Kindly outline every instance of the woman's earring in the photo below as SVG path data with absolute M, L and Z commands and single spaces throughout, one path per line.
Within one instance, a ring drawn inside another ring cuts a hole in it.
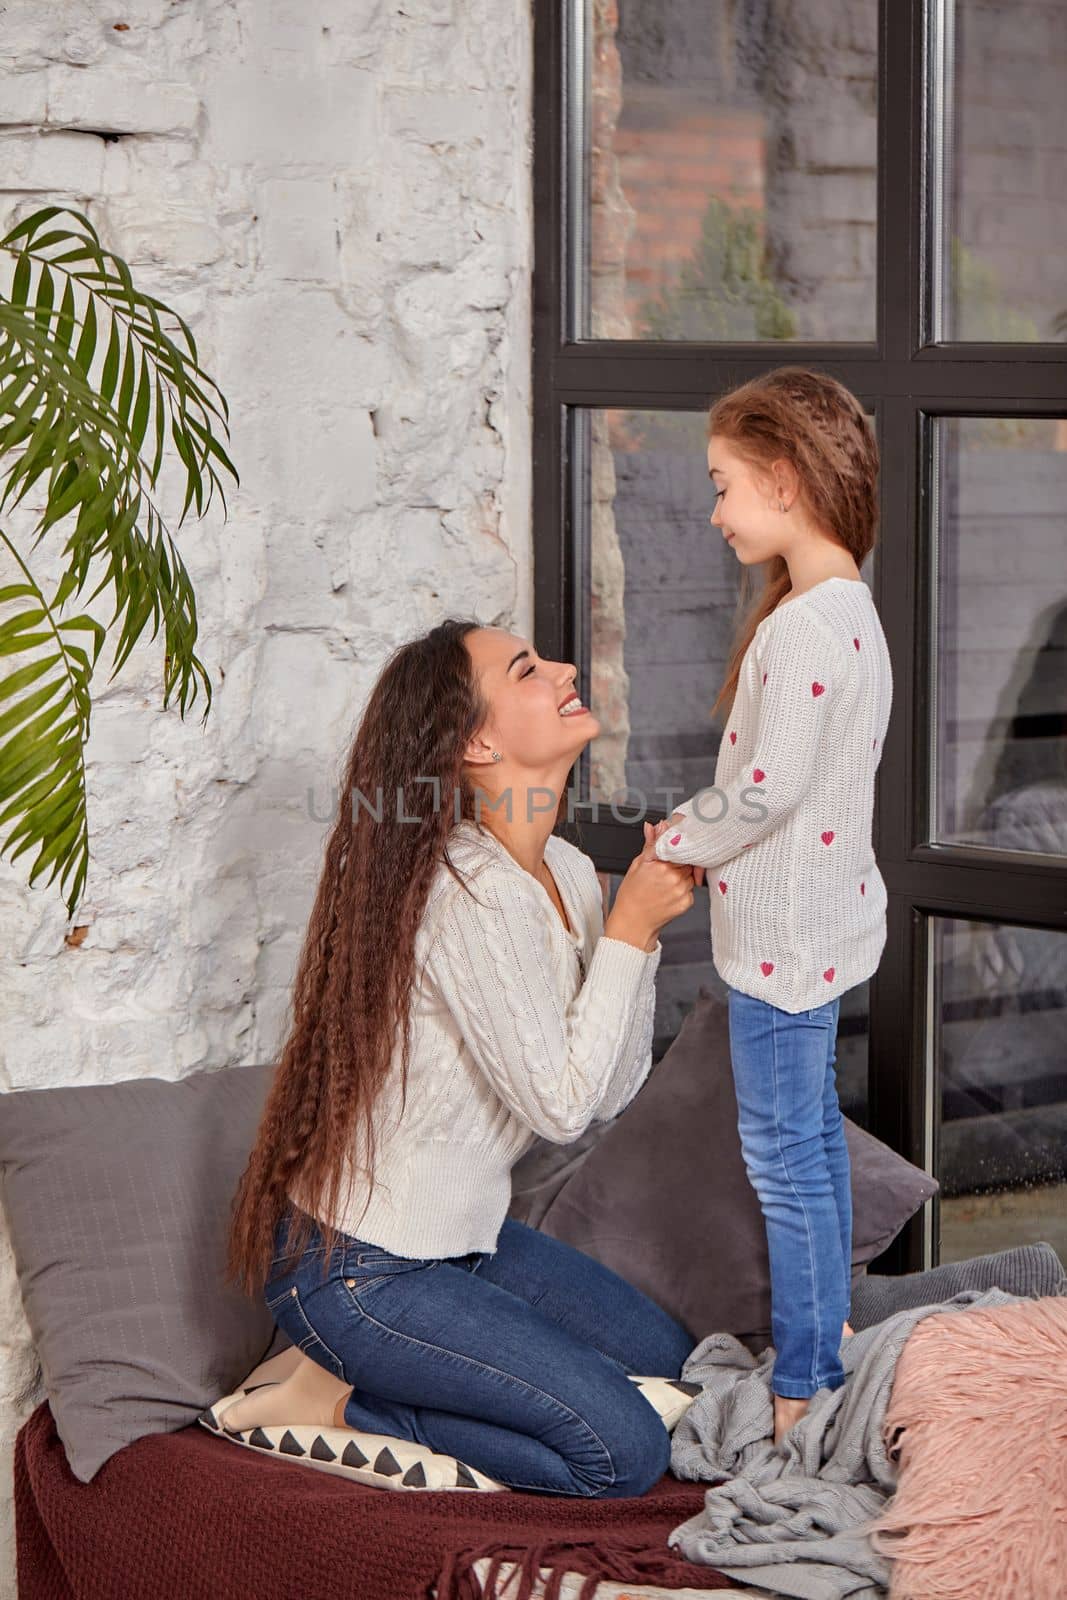
M 495 761 L 500 761 L 502 758 L 502 754 L 494 751 L 492 754 L 492 759 Z
M 784 513 L 786 509 L 783 501 L 779 499 L 778 505 L 778 509 L 780 513 Z

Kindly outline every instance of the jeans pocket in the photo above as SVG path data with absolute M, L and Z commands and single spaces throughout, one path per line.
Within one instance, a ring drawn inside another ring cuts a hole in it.
M 287 1298 L 295 1298 L 297 1294 L 295 1287 L 279 1290 L 275 1289 L 269 1293 L 271 1287 L 269 1283 L 264 1291 L 264 1301 L 267 1308 L 273 1314 L 280 1305 L 284 1303 Z
M 324 1340 L 308 1317 L 308 1298 L 294 1282 L 288 1288 L 272 1292 L 265 1302 L 277 1325 L 298 1349 L 339 1378 L 345 1377 L 342 1360 Z

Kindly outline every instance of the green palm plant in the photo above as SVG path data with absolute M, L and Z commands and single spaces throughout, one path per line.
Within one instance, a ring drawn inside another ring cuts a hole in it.
M 84 752 L 90 729 L 92 674 L 107 635 L 121 617 L 111 678 L 117 674 L 150 620 L 164 629 L 164 710 L 177 689 L 182 717 L 203 683 L 205 721 L 211 705 L 211 680 L 194 650 L 198 630 L 195 599 L 188 573 L 153 497 L 171 439 L 186 479 L 179 527 L 192 507 L 203 517 L 216 489 L 227 512 L 220 471 L 239 478 L 216 432 L 229 439 L 227 401 L 201 369 L 193 333 L 178 313 L 134 286 L 127 263 L 104 248 L 89 218 L 67 207 L 47 207 L 24 219 L 0 240 L 0 560 L 18 579 L 0 587 L 0 828 L 15 822 L 0 848 L 12 860 L 37 847 L 29 884 L 51 865 L 71 916 L 87 877 L 88 853 Z M 87 612 L 59 615 L 100 570 L 103 577 L 88 599 L 112 585 L 116 610 L 106 627 Z M 65 532 L 64 568 L 54 588 L 31 572 L 31 559 L 47 535 Z M 20 520 L 33 526 L 22 538 L 8 531 L 12 513 L 26 501 Z

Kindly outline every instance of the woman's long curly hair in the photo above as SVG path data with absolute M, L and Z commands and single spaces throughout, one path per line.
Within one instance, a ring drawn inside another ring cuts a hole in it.
M 828 375 L 798 367 L 781 367 L 727 393 L 711 406 L 707 421 L 707 437 L 718 436 L 758 471 L 768 471 L 775 459 L 789 459 L 798 474 L 800 498 L 813 519 L 848 551 L 859 566 L 874 547 L 877 533 L 879 456 L 875 436 L 860 402 L 843 384 Z M 743 659 L 760 622 L 774 610 L 792 586 L 787 565 L 779 555 L 765 564 L 766 573 L 753 599 L 752 582 L 746 569 L 742 587 L 742 613 L 724 683 L 710 711 L 713 718 L 723 705 L 732 706 Z
M 299 1257 L 317 1223 L 323 1239 L 323 1276 L 333 1247 L 344 1236 L 319 1214 L 336 1215 L 346 1161 L 373 1186 L 375 1132 L 372 1112 L 400 1044 L 401 1099 L 406 1098 L 410 1043 L 409 1008 L 415 973 L 415 940 L 436 868 L 441 860 L 464 887 L 445 846 L 459 819 L 476 819 L 476 790 L 464 768 L 465 747 L 489 716 L 464 639 L 482 624 L 450 618 L 393 652 L 371 692 L 347 760 L 338 809 L 294 980 L 291 1023 L 232 1208 L 226 1279 L 255 1296 L 271 1276 L 276 1227 L 291 1209 L 285 1254 Z M 355 1162 L 356 1135 L 364 1130 L 367 1167 Z M 300 1195 L 300 1205 L 289 1208 L 288 1189 Z

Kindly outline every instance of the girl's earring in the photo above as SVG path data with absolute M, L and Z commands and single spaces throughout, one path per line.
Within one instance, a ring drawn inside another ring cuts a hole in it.
M 502 757 L 501 753 L 496 752 L 492 752 L 492 757 L 493 761 L 500 761 Z
M 783 501 L 779 499 L 778 505 L 778 509 L 780 513 L 784 513 L 786 509 Z

